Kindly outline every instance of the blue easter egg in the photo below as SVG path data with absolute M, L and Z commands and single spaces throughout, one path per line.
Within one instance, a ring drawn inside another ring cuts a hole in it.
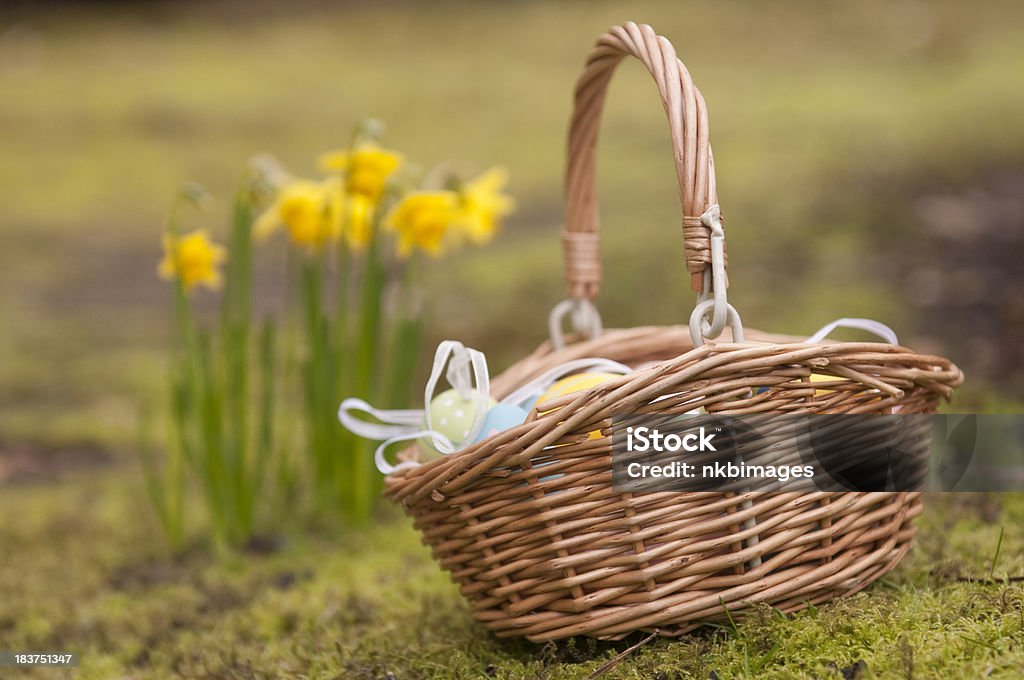
M 481 441 L 498 433 L 511 428 L 524 422 L 528 414 L 525 410 L 515 405 L 507 403 L 498 403 L 487 412 L 482 428 L 473 443 Z
M 525 412 L 528 413 L 534 408 L 542 395 L 543 393 L 539 392 L 531 396 L 522 402 L 521 401 L 520 405 Z

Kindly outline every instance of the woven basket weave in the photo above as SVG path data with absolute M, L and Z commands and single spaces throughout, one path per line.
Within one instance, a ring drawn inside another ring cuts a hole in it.
M 547 370 L 572 359 L 598 356 L 646 368 L 545 404 L 545 413 L 531 412 L 526 422 L 449 456 L 388 475 L 386 495 L 406 510 L 436 557 L 472 603 L 476 619 L 499 636 L 524 636 L 536 642 L 580 635 L 614 639 L 641 629 L 677 636 L 710 621 L 723 621 L 763 602 L 787 612 L 857 591 L 889 570 L 904 556 L 916 531 L 911 521 L 922 511 L 919 493 L 616 493 L 611 486 L 611 416 L 650 411 L 674 413 L 701 406 L 711 413 L 931 413 L 962 381 L 961 371 L 947 360 L 889 344 L 858 342 L 807 343 L 804 339 L 748 331 L 742 343 L 727 336 L 696 347 L 686 326 L 615 329 L 556 350 L 549 342 L 493 380 L 492 393 L 499 398 Z M 687 266 L 698 289 L 710 262 L 709 231 L 697 217 L 717 201 L 705 101 L 669 42 L 647 26 L 630 23 L 612 29 L 599 39 L 578 82 L 569 136 L 564 243 L 570 296 L 590 300 L 598 293 L 597 210 L 594 182 L 597 129 L 606 88 L 615 66 L 628 54 L 640 59 L 655 78 L 668 117 L 680 188 Z M 830 377 L 830 382 L 810 384 L 811 372 Z

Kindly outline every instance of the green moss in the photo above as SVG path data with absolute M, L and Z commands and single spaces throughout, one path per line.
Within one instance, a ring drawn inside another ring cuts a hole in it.
M 543 645 L 496 639 L 475 623 L 455 587 L 437 567 L 404 518 L 393 516 L 373 531 L 342 532 L 332 539 L 298 539 L 271 553 L 256 551 L 215 559 L 200 547 L 177 559 L 168 555 L 132 471 L 114 471 L 69 478 L 55 485 L 14 487 L 0 495 L 0 516 L 25 518 L 0 526 L 5 559 L 0 560 L 0 635 L 6 648 L 67 649 L 82 653 L 81 678 L 243 677 L 380 678 L 390 671 L 399 679 L 481 677 L 489 667 L 498 678 L 585 678 L 642 636 L 611 644 L 582 638 Z M 1024 571 L 1024 495 L 963 494 L 929 497 L 915 550 L 894 573 L 854 597 L 784 616 L 766 606 L 733 627 L 708 628 L 676 640 L 653 640 L 616 665 L 605 678 L 692 677 L 836 677 L 860 663 L 866 668 L 864 677 L 946 677 L 1015 677 L 1024 667 L 1024 588 L 999 580 Z M 1004 541 L 992 568 L 1001 527 Z

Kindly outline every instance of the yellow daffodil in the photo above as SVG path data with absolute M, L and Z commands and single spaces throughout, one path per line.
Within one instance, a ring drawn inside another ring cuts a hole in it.
M 501 192 L 508 180 L 508 173 L 502 168 L 492 168 L 475 179 L 466 183 L 461 190 L 462 203 L 458 225 L 463 233 L 475 244 L 484 244 L 492 239 L 499 226 L 500 220 L 510 214 L 515 209 L 515 201 Z
M 290 181 L 280 188 L 275 201 L 256 221 L 253 228 L 256 238 L 265 238 L 283 224 L 293 242 L 314 252 L 328 242 L 337 239 L 341 233 L 344 196 L 339 183 L 334 179 L 318 182 L 298 179 Z
M 165 234 L 163 238 L 164 256 L 158 267 L 159 276 L 167 280 L 179 278 L 187 291 L 191 291 L 196 286 L 201 284 L 215 290 L 220 288 L 223 280 L 219 267 L 227 257 L 227 252 L 224 247 L 212 242 L 207 231 L 202 228 L 181 236 Z
M 345 173 L 345 191 L 351 195 L 362 195 L 374 202 L 378 200 L 388 180 L 401 165 L 404 157 L 396 152 L 382 148 L 371 142 L 365 142 L 355 147 L 351 152 L 343 150 L 327 152 L 320 157 L 320 165 L 324 170 Z
M 403 161 L 402 155 L 380 147 L 372 142 L 363 142 L 350 152 L 343 150 L 324 153 L 320 159 L 320 166 L 327 171 L 343 173 L 345 190 L 348 199 L 347 220 L 347 235 L 349 244 L 356 249 L 364 248 L 372 236 L 372 226 L 378 203 L 388 180 L 398 169 Z
M 444 237 L 459 216 L 459 199 L 456 193 L 449 191 L 437 191 L 435 192 L 414 192 L 403 197 L 391 211 L 385 221 L 386 227 L 397 232 L 399 256 L 408 257 L 415 247 L 437 256 L 442 253 Z
M 348 227 L 346 234 L 349 245 L 356 250 L 361 250 L 368 244 L 372 235 L 372 222 L 375 211 L 375 205 L 372 200 L 362 194 L 354 194 L 347 197 L 346 223 Z

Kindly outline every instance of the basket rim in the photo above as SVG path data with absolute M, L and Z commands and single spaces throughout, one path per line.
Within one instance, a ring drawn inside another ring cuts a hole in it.
M 561 397 L 542 416 L 533 411 L 527 421 L 451 454 L 387 475 L 385 495 L 402 505 L 431 497 L 436 501 L 444 500 L 442 489 L 459 490 L 487 471 L 527 460 L 587 419 L 629 397 L 642 401 L 646 394 L 664 393 L 675 385 L 698 379 L 702 374 L 720 372 L 723 368 L 761 363 L 768 369 L 789 365 L 824 370 L 843 366 L 845 362 L 831 363 L 838 358 L 853 356 L 861 362 L 896 365 L 893 369 L 917 388 L 927 389 L 948 400 L 954 388 L 963 383 L 963 372 L 950 360 L 942 356 L 918 353 L 904 346 L 878 342 L 856 342 L 827 340 L 810 344 L 803 338 L 752 331 L 749 335 L 764 338 L 768 341 L 712 342 L 606 381 L 592 388 Z M 547 341 L 533 353 L 510 366 L 492 381 L 498 398 L 514 389 L 515 383 L 532 374 L 539 374 L 546 364 L 556 364 L 569 359 L 565 355 L 593 356 L 588 350 L 642 337 L 689 335 L 688 327 L 675 326 L 650 326 L 608 330 L 598 338 L 554 350 Z M 548 431 L 523 448 L 509 445 L 540 427 L 548 427 Z M 876 388 L 876 384 L 851 369 L 845 369 L 848 378 Z M 904 391 L 889 386 L 893 398 L 903 398 Z M 520 367 L 532 362 L 537 366 L 524 372 Z M 566 418 L 560 415 L 564 409 L 572 414 Z

